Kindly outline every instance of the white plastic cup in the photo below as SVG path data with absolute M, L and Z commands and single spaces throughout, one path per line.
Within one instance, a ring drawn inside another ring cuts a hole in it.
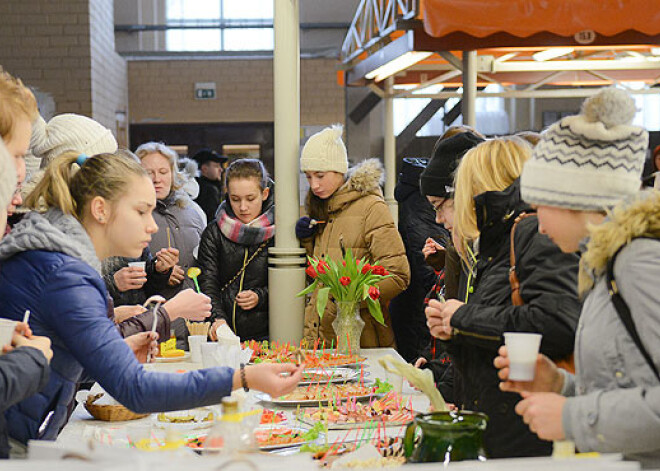
M 217 343 L 213 342 L 207 342 L 200 345 L 201 355 L 201 361 L 203 368 L 208 368 L 215 367 L 219 366 L 215 353 L 218 347 Z
M 16 326 L 17 322 L 13 320 L 5 319 L 0 319 L 0 356 L 2 353 L 2 347 L 7 345 L 11 345 L 12 338 L 15 331 Z
M 128 265 L 130 267 L 137 267 L 143 270 L 144 272 L 146 269 L 146 262 L 144 261 L 136 261 L 132 262 L 129 262 Z
M 202 353 L 201 348 L 202 344 L 207 342 L 207 335 L 192 335 L 188 337 L 189 348 L 191 355 L 191 361 L 197 363 L 202 363 Z
M 542 334 L 511 332 L 505 332 L 504 337 L 510 363 L 509 368 L 509 380 L 516 381 L 532 381 L 534 378 L 536 362 L 542 337 Z

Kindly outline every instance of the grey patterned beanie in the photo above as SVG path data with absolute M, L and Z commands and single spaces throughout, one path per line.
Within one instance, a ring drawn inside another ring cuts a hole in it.
M 643 128 L 631 125 L 636 111 L 634 100 L 627 92 L 614 88 L 606 88 L 584 102 L 580 114 L 567 117 L 550 126 L 534 149 L 532 156 L 525 164 L 521 178 L 521 197 L 529 204 L 544 205 L 577 210 L 600 211 L 613 206 L 621 200 L 637 192 L 641 184 L 641 177 L 648 144 L 648 134 Z

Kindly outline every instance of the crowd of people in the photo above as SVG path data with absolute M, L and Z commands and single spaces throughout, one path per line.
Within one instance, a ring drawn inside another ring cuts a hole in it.
M 608 87 L 585 101 L 581 113 L 558 121 L 542 133 L 487 138 L 468 126 L 453 127 L 438 140 L 429 159 L 404 159 L 396 194 L 400 207 L 398 228 L 381 191 L 385 170 L 377 158 L 350 165 L 340 125 L 329 126 L 308 139 L 301 152 L 300 167 L 310 186 L 295 233 L 308 255 L 339 260 L 347 247 L 356 258 L 381 265 L 388 274 L 378 285 L 384 323 L 377 322 L 365 305 L 358 312 L 365 323 L 360 342 L 362 347 L 393 347 L 418 368 L 430 368 L 445 400 L 457 409 L 484 412 L 489 418 L 484 440 L 490 458 L 549 455 L 553 440 L 572 439 L 580 451 L 618 451 L 647 465 L 660 465 L 660 447 L 654 438 L 660 427 L 660 362 L 657 281 L 660 277 L 660 193 L 642 179 L 648 148 L 648 132 L 632 123 L 636 106 L 626 91 Z M 19 455 L 29 439 L 54 439 L 69 419 L 77 390 L 83 382 L 96 381 L 116 399 L 135 412 L 166 411 L 212 404 L 241 386 L 279 395 L 292 390 L 301 378 L 302 366 L 271 364 L 203 369 L 179 375 L 145 371 L 143 364 L 173 330 L 179 347 L 187 349 L 187 321 L 211 321 L 210 340 L 224 323 L 242 340 L 269 340 L 267 255 L 275 236 L 274 183 L 260 159 L 228 159 L 207 148 L 194 155 L 200 175 L 181 173 L 178 154 L 164 143 L 146 142 L 133 152 L 119 148 L 111 132 L 89 117 L 61 114 L 46 122 L 39 114 L 35 98 L 20 80 L 0 71 L 0 224 L 7 227 L 0 245 L 0 317 L 18 321 L 12 341 L 0 358 L 0 456 Z M 543 334 L 533 382 L 509 381 L 509 355 L 502 343 L 505 331 Z M 337 307 L 329 302 L 322 317 L 317 311 L 318 288 L 308 296 L 301 331 L 307 344 L 334 342 Z M 26 155 L 41 159 L 41 170 L 26 180 Z M 166 299 L 157 310 L 145 309 L 142 304 L 155 293 Z M 200 267 L 198 291 L 188 270 Z M 649 161 L 659 169 L 660 148 Z M 29 323 L 20 322 L 29 309 Z

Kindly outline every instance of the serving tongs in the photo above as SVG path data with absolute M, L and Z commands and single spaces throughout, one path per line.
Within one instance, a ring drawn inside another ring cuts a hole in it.
M 159 295 L 153 295 L 146 300 L 143 304 L 142 307 L 146 309 L 150 304 L 154 304 L 152 311 L 153 317 L 151 332 L 156 332 L 158 315 L 157 314 L 160 305 L 166 302 L 166 299 Z M 147 356 L 147 363 L 151 363 L 151 349 L 149 349 Z

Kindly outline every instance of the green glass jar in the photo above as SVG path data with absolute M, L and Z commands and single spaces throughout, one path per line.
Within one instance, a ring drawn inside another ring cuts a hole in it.
M 486 456 L 483 444 L 483 434 L 486 428 L 488 417 L 484 414 L 476 412 L 463 411 L 461 412 L 436 412 L 417 415 L 413 421 L 407 427 L 404 439 L 404 449 L 405 455 L 409 462 L 451 462 L 476 459 L 485 460 Z

